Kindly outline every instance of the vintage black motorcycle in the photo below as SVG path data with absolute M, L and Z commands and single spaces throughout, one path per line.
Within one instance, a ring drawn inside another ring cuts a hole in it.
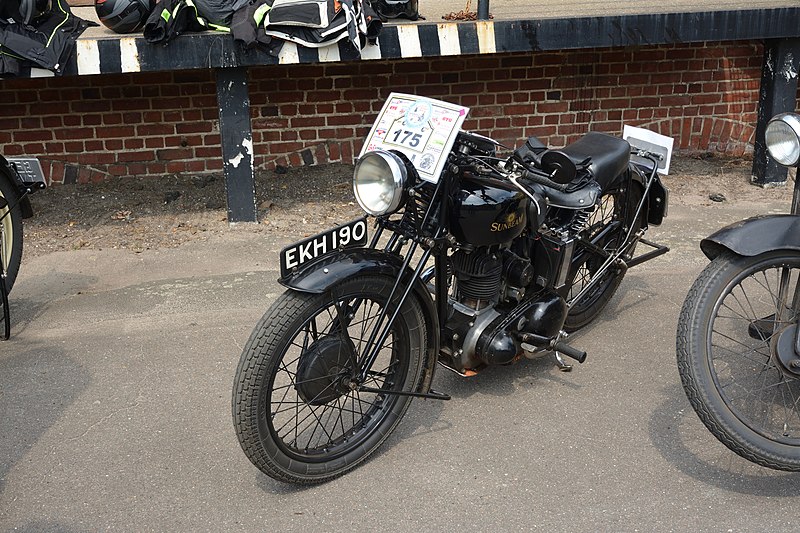
M 704 424 L 722 443 L 741 456 L 760 465 L 783 470 L 800 471 L 800 288 L 800 196 L 796 179 L 791 214 L 760 216 L 741 221 L 720 230 L 701 242 L 701 250 L 711 261 L 691 287 L 681 311 L 677 334 L 677 361 L 682 383 L 690 402 Z M 766 144 L 771 157 L 782 166 L 797 167 L 800 163 L 800 116 L 791 113 L 774 116 L 766 128 Z
M 368 216 L 283 249 L 279 282 L 288 288 L 268 310 L 253 331 L 243 351 L 234 382 L 232 407 L 235 431 L 246 456 L 265 473 L 281 481 L 311 484 L 326 481 L 347 472 L 373 453 L 399 423 L 413 397 L 449 399 L 448 395 L 430 389 L 436 363 L 465 377 L 489 367 L 554 353 L 562 370 L 569 370 L 561 354 L 583 362 L 587 354 L 565 343 L 567 333 L 584 327 L 597 317 L 616 291 L 627 269 L 668 251 L 642 238 L 649 224 L 660 224 L 667 211 L 668 194 L 657 174 L 657 153 L 634 149 L 637 162 L 633 162 L 628 141 L 595 132 L 560 150 L 552 150 L 533 137 L 507 157 L 498 157 L 499 144 L 487 137 L 453 127 L 455 114 L 440 112 L 444 102 L 393 93 L 371 131 L 354 173 L 354 195 Z M 647 253 L 633 257 L 638 243 L 651 247 Z M 368 225 L 375 229 L 368 240 Z

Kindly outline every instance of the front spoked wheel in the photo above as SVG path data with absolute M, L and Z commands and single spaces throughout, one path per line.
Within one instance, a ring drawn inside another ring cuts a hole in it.
M 19 193 L 12 178 L 0 170 L 0 257 L 5 274 L 5 291 L 10 292 L 15 282 L 20 267 L 23 247 L 22 212 L 19 202 Z
M 389 393 L 393 391 L 417 392 L 421 384 L 426 333 L 421 308 L 411 297 L 403 306 L 364 381 L 360 379 L 357 364 L 384 308 L 390 316 L 397 304 L 388 300 L 394 280 L 384 276 L 365 275 L 338 283 L 326 294 L 316 295 L 287 291 L 277 300 L 255 328 L 243 352 L 236 374 L 233 393 L 233 419 L 238 439 L 247 457 L 263 472 L 278 480 L 305 484 L 324 482 L 347 472 L 369 456 L 392 432 L 409 406 L 410 397 Z
M 800 356 L 795 351 L 800 290 L 800 253 L 789 251 L 775 251 L 752 257 L 741 257 L 726 252 L 713 260 L 700 275 L 688 293 L 680 315 L 677 336 L 677 359 L 683 386 L 692 406 L 708 429 L 724 444 L 739 455 L 761 465 L 781 470 L 800 471 L 800 367 Z

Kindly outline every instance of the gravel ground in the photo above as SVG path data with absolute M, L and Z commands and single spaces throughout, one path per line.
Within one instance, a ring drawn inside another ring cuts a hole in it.
M 162 179 L 121 178 L 96 184 L 54 186 L 31 197 L 35 216 L 25 221 L 25 253 L 27 257 L 65 250 L 115 248 L 140 252 L 148 249 L 179 246 L 184 243 L 231 231 L 247 231 L 280 234 L 292 239 L 311 235 L 360 215 L 361 211 L 354 200 L 351 187 L 352 165 L 335 164 L 315 167 L 290 168 L 285 173 L 263 172 L 258 175 L 256 187 L 259 223 L 230 226 L 226 221 L 224 181 L 221 176 L 198 176 L 170 175 Z M 736 202 L 767 202 L 791 198 L 792 187 L 764 189 L 750 184 L 751 160 L 705 157 L 679 157 L 673 160 L 671 174 L 663 178 L 670 191 L 670 202 L 694 205 L 710 204 L 715 201 Z

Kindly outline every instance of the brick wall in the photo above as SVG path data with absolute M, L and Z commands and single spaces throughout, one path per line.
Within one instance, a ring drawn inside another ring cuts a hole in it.
M 532 134 L 558 147 L 591 130 L 620 134 L 624 123 L 642 126 L 673 137 L 681 152 L 710 151 L 740 156 L 752 150 L 762 59 L 762 44 L 740 42 L 574 51 L 559 53 L 522 53 L 337 64 L 272 66 L 249 69 L 256 167 L 269 169 L 278 164 L 294 166 L 335 161 L 351 162 L 385 97 L 392 91 L 411 92 L 455 102 L 473 108 L 464 128 L 487 134 L 512 147 Z M 212 71 L 173 72 L 0 81 L 0 153 L 10 156 L 26 154 L 41 157 L 51 182 L 97 181 L 112 176 L 213 172 L 222 170 L 215 83 Z

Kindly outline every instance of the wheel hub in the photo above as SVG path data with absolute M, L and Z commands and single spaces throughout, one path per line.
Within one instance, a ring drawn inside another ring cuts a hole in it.
M 795 377 L 800 377 L 800 356 L 795 349 L 795 343 L 797 332 L 797 324 L 793 324 L 779 333 L 773 349 L 776 359 L 780 362 L 780 366 L 783 371 Z
M 311 344 L 301 356 L 298 366 L 295 384 L 295 388 L 302 400 L 308 404 L 316 406 L 328 403 L 338 398 L 352 390 L 351 382 L 352 378 L 350 361 L 354 359 L 354 352 L 350 344 L 337 337 L 329 336 L 318 340 Z

